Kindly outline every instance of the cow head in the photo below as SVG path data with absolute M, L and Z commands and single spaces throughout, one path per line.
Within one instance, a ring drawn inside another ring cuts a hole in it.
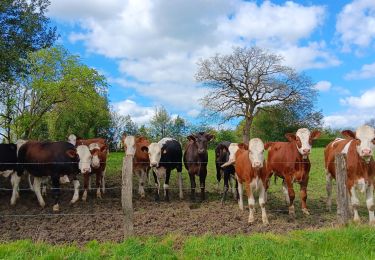
M 229 152 L 228 147 L 222 144 L 219 144 L 216 148 L 216 163 L 218 163 L 227 162 L 229 159 Z
M 69 135 L 68 140 L 68 142 L 74 145 L 75 147 L 77 138 L 74 134 L 70 134 L 72 135 Z
M 239 149 L 249 150 L 248 149 L 248 145 L 243 143 L 231 143 L 228 148 L 229 153 L 229 157 L 228 162 L 227 162 L 220 167 L 226 167 L 235 163 L 235 155 Z
M 207 148 L 208 142 L 214 139 L 214 135 L 208 133 L 202 132 L 198 132 L 200 133 L 193 134 L 188 136 L 187 139 L 197 144 L 198 152 L 198 154 L 203 154 L 207 152 Z
M 362 158 L 366 161 L 369 162 L 374 152 L 375 146 L 375 131 L 373 127 L 366 125 L 362 125 L 364 126 L 361 126 L 354 132 L 350 130 L 346 130 L 342 131 L 342 134 L 346 137 L 355 139 L 356 146 L 357 152 L 361 158 Z
M 91 163 L 92 157 L 91 153 L 89 149 L 86 145 L 78 145 L 76 149 L 78 155 L 79 161 L 78 165 L 80 170 L 82 174 L 87 174 L 91 172 Z
M 249 142 L 249 158 L 253 168 L 258 169 L 262 168 L 263 167 L 264 157 L 264 144 L 262 140 L 258 138 L 252 138 Z
M 306 159 L 310 153 L 312 148 L 312 141 L 315 139 L 319 138 L 320 134 L 321 134 L 319 130 L 315 130 L 311 132 L 306 128 L 301 128 L 297 130 L 296 134 L 292 133 L 288 133 L 284 136 L 291 142 L 295 142 L 298 150 L 301 155 L 302 155 L 304 159 Z
M 151 167 L 158 167 L 161 157 L 162 153 L 166 153 L 166 150 L 162 150 L 162 145 L 158 143 L 152 143 L 147 147 L 148 146 L 144 146 L 140 149 L 144 152 L 147 152 L 149 156 L 150 164 Z
M 133 136 L 128 136 L 124 135 L 123 134 L 122 139 L 124 146 L 126 155 L 134 155 L 135 153 L 136 148 L 135 147 L 135 137 Z
M 100 167 L 100 160 L 99 155 L 101 152 L 105 152 L 107 148 L 107 146 L 105 145 L 100 146 L 98 143 L 93 143 L 89 145 L 89 149 L 91 153 L 92 157 L 92 159 L 91 164 L 92 168 L 96 169 Z

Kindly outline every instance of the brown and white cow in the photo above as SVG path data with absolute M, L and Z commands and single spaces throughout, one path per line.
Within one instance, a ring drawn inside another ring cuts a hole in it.
M 124 145 L 125 151 L 130 151 L 134 152 L 133 165 L 133 173 L 139 175 L 139 188 L 138 192 L 143 199 L 145 196 L 144 185 L 147 179 L 150 168 L 150 162 L 148 152 L 142 147 L 147 147 L 151 144 L 146 138 L 141 136 L 139 137 L 130 136 L 126 139 L 126 135 L 122 135 L 122 141 Z M 134 151 L 130 148 L 129 146 L 134 146 Z
M 92 171 L 88 174 L 83 175 L 84 183 L 84 191 L 82 196 L 82 200 L 86 201 L 87 197 L 87 193 L 88 189 L 91 189 L 91 175 L 95 174 L 96 178 L 97 197 L 101 199 L 101 195 L 105 193 L 105 183 L 106 163 L 108 152 L 108 148 L 106 139 L 102 138 L 96 138 L 86 139 L 78 138 L 72 134 L 67 138 L 69 142 L 76 146 L 83 145 L 88 146 L 90 151 L 92 155 L 91 165 Z
M 328 144 L 324 151 L 327 186 L 327 205 L 329 209 L 331 208 L 332 184 L 332 178 L 336 178 L 335 160 L 335 156 L 340 153 L 346 154 L 347 176 L 347 180 L 346 185 L 349 193 L 350 203 L 353 209 L 355 222 L 361 221 L 358 214 L 359 200 L 356 193 L 356 187 L 362 192 L 366 192 L 366 202 L 369 213 L 369 221 L 373 226 L 375 223 L 374 210 L 375 209 L 373 197 L 375 166 L 373 155 L 375 147 L 375 135 L 374 128 L 370 126 L 364 125 L 356 129 L 356 131 L 346 130 L 342 131 L 342 135 L 347 138 L 343 139 L 339 138 Z
M 259 204 L 261 208 L 262 216 L 262 220 L 264 224 L 269 224 L 266 212 L 265 205 L 267 199 L 266 192 L 268 179 L 264 159 L 264 145 L 261 139 L 257 138 L 252 138 L 249 142 L 248 150 L 245 144 L 234 144 L 229 146 L 231 153 L 230 160 L 231 161 L 221 166 L 225 167 L 231 164 L 235 163 L 235 172 L 238 183 L 239 199 L 239 208 L 243 210 L 243 185 L 244 183 L 248 199 L 249 209 L 249 215 L 248 222 L 253 224 L 254 220 L 255 206 L 255 201 L 253 192 L 259 190 Z
M 306 128 L 301 128 L 295 133 L 288 133 L 285 135 L 289 142 L 271 142 L 265 144 L 265 149 L 269 150 L 267 161 L 267 169 L 268 179 L 274 174 L 283 179 L 283 191 L 289 207 L 289 215 L 295 215 L 295 211 L 293 203 L 295 198 L 295 193 L 293 187 L 293 183 L 295 182 L 300 184 L 300 192 L 302 208 L 302 212 L 306 215 L 310 215 L 306 205 L 307 195 L 307 188 L 309 177 L 309 173 L 311 165 L 308 157 L 312 148 L 312 142 L 320 136 L 320 131 L 315 130 L 311 132 Z

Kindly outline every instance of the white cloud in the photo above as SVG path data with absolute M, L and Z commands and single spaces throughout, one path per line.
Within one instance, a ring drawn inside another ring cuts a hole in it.
M 274 4 L 269 1 L 265 1 L 259 4 L 240 0 L 210 0 L 194 1 L 176 0 L 172 1 L 166 0 L 153 1 L 149 0 L 112 0 L 104 2 L 99 0 L 68 0 L 64 1 L 52 0 L 50 15 L 55 18 L 78 24 L 80 29 L 70 33 L 69 40 L 73 43 L 81 40 L 89 51 L 117 60 L 122 79 L 116 79 L 122 86 L 135 89 L 138 94 L 149 97 L 155 106 L 168 104 L 176 111 L 184 111 L 193 117 L 200 109 L 198 101 L 207 91 L 198 87 L 194 80 L 196 69 L 196 63 L 199 58 L 206 58 L 217 53 L 229 53 L 233 46 L 246 46 L 253 44 L 269 49 L 285 56 L 285 63 L 298 69 L 321 68 L 338 65 L 340 61 L 328 51 L 325 42 L 308 41 L 312 34 L 323 24 L 326 14 L 326 7 L 314 5 L 306 6 L 289 1 L 282 4 Z
M 347 111 L 340 114 L 331 115 L 329 116 L 325 116 L 323 119 L 323 123 L 325 127 L 329 127 L 333 129 L 341 129 L 346 128 L 351 129 L 356 128 L 359 126 L 363 124 L 372 118 L 374 118 L 374 114 L 369 111 L 365 113 L 358 113 L 358 111 Z
M 356 0 L 344 6 L 343 10 L 339 13 L 336 25 L 336 31 L 343 45 L 343 49 L 349 52 L 352 46 L 356 46 L 362 48 L 370 46 L 373 42 L 375 38 L 375 1 L 371 0 Z
M 343 96 L 346 96 L 351 94 L 350 90 L 347 89 L 343 87 L 339 86 L 336 86 L 332 88 L 335 92 L 336 93 Z
M 368 108 L 374 109 L 375 107 L 375 88 L 374 88 L 364 92 L 361 96 L 352 96 L 341 99 L 340 98 L 340 103 L 343 105 L 349 106 L 354 108 L 365 109 L 370 109 Z
M 324 91 L 322 92 L 329 91 L 331 89 L 332 85 L 332 83 L 328 81 L 320 81 L 314 86 L 315 88 L 316 89 L 320 91 Z
M 133 121 L 138 124 L 144 124 L 148 123 L 153 116 L 154 116 L 155 112 L 154 108 L 150 107 L 144 107 L 139 105 L 135 102 L 131 100 L 127 99 L 126 100 L 114 103 L 113 105 L 115 110 L 121 115 L 130 115 Z
M 349 73 L 344 77 L 347 79 L 362 79 L 375 78 L 375 63 L 371 63 L 373 64 L 364 64 L 359 71 L 353 71 Z

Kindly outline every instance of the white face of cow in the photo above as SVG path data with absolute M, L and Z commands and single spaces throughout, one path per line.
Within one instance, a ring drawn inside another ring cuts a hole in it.
M 68 140 L 68 142 L 74 145 L 75 147 L 76 143 L 76 139 L 77 139 L 75 135 L 74 134 L 70 134 L 72 135 L 69 135 Z
M 261 139 L 257 138 L 254 138 L 249 141 L 249 158 L 251 162 L 253 168 L 259 168 L 263 167 L 264 157 L 264 144 Z
M 92 158 L 91 165 L 93 168 L 99 168 L 100 166 L 100 159 L 98 154 L 99 154 L 98 152 L 94 152 L 94 150 L 100 151 L 101 148 L 100 147 L 98 143 L 93 143 L 89 145 L 89 149 L 91 154 L 92 154 Z
M 235 161 L 235 155 L 236 153 L 239 149 L 238 143 L 231 143 L 228 148 L 229 154 L 229 158 L 228 163 L 234 163 Z
M 126 136 L 123 140 L 124 145 L 125 149 L 126 155 L 134 155 L 135 153 L 136 148 L 135 147 L 135 137 L 133 136 Z
M 162 146 L 160 144 L 156 143 L 151 143 L 148 147 L 148 153 L 150 162 L 150 166 L 153 167 L 158 167 L 159 165 L 160 160 L 161 156 L 161 150 Z
M 91 172 L 91 161 L 92 157 L 91 153 L 89 149 L 86 145 L 80 145 L 75 149 L 77 149 L 77 153 L 79 157 L 79 168 L 82 174 L 86 174 Z
M 302 129 L 298 129 L 296 133 L 297 141 L 297 148 L 299 152 L 302 156 L 306 157 L 310 154 L 312 146 L 310 142 L 310 135 L 311 135 L 310 131 L 306 128 L 300 128 Z
M 358 140 L 357 147 L 357 151 L 359 155 L 367 161 L 369 161 L 370 160 L 375 148 L 375 131 L 373 127 L 365 125 L 363 125 L 358 128 L 355 133 L 356 139 Z

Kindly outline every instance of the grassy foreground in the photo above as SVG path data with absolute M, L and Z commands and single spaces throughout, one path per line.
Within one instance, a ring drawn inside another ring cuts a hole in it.
M 56 246 L 40 243 L 34 243 L 27 240 L 0 244 L 0 259 L 84 259 L 111 258 L 122 259 L 126 258 L 137 259 L 149 259 L 153 258 L 162 259 L 240 259 L 244 258 L 269 259 L 302 259 L 311 258 L 354 259 L 375 259 L 375 228 L 359 226 L 351 226 L 346 228 L 314 231 L 296 231 L 285 235 L 259 234 L 248 236 L 241 235 L 233 237 L 227 236 L 212 236 L 208 235 L 200 237 L 184 237 L 172 236 L 161 239 L 155 238 L 133 238 L 119 244 L 106 243 L 102 244 L 93 241 L 80 248 L 74 245 L 66 246 L 60 245 Z

